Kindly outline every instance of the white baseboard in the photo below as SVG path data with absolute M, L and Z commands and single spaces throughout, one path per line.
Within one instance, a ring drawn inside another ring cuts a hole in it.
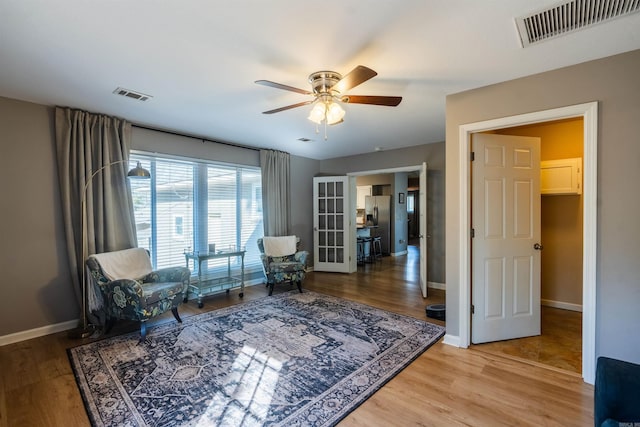
M 541 299 L 541 305 L 546 306 L 562 309 L 573 311 L 582 312 L 583 310 L 582 305 L 578 304 L 568 303 L 559 301 L 555 301 L 551 300 Z
M 43 336 L 76 328 L 81 321 L 78 319 L 41 327 L 29 330 L 14 333 L 2 336 L 0 336 L 0 346 L 3 346 Z M 264 279 L 254 279 L 249 281 L 245 281 L 245 287 L 260 285 L 264 285 Z
M 41 327 L 33 329 L 10 334 L 8 335 L 0 336 L 0 346 L 4 346 L 10 344 L 44 336 L 55 333 L 73 329 L 79 325 L 80 320 L 78 319 Z
M 264 285 L 266 279 L 264 278 L 256 278 L 258 279 L 254 279 L 246 281 L 245 282 L 245 287 L 259 285 L 257 284 Z
M 446 290 L 446 284 L 437 282 L 433 282 L 429 281 L 427 283 L 427 287 L 430 288 L 442 290 Z
M 449 334 L 445 334 L 443 341 L 444 344 L 449 345 L 456 347 L 460 347 L 460 337 L 458 336 L 454 336 Z

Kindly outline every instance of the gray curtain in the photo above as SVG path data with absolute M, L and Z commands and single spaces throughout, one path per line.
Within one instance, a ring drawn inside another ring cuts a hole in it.
M 131 142 L 131 125 L 125 121 L 120 119 L 67 108 L 57 107 L 55 121 L 57 157 L 68 258 L 73 280 L 79 301 L 81 301 L 81 275 L 86 274 L 82 250 L 82 223 L 85 231 L 87 255 L 135 247 L 137 243 L 132 199 L 127 181 L 128 161 Z M 100 294 L 90 285 L 92 281 L 87 279 L 87 312 L 91 318 L 91 312 L 99 309 L 102 305 Z M 86 194 L 86 216 L 82 222 L 82 197 Z
M 289 235 L 290 228 L 291 207 L 290 196 L 291 192 L 290 181 L 290 157 L 289 153 L 273 150 L 260 150 L 260 162 L 262 177 L 262 189 L 264 233 L 265 236 L 282 236 Z

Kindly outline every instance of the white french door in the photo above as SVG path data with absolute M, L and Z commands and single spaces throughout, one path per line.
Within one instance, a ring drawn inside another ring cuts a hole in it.
M 348 273 L 356 270 L 355 259 L 352 260 L 351 253 L 352 247 L 355 247 L 355 231 L 352 227 L 351 219 L 355 217 L 355 197 L 356 193 L 355 178 L 346 176 L 330 176 L 313 178 L 314 228 L 314 271 L 340 272 Z
M 420 170 L 419 181 L 419 225 L 420 247 L 420 284 L 423 298 L 427 298 L 428 279 L 427 272 L 427 250 L 428 246 L 427 241 L 428 234 L 427 229 L 427 165 L 423 162 Z

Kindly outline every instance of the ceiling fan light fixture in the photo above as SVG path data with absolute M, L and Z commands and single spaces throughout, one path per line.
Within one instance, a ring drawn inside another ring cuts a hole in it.
M 332 125 L 342 122 L 345 115 L 345 110 L 338 104 L 333 102 L 329 104 L 329 105 L 326 111 L 326 118 L 327 124 Z
M 320 71 L 310 74 L 308 80 L 312 87 L 312 91 L 302 89 L 266 80 L 256 80 L 255 83 L 266 86 L 312 96 L 309 100 L 262 112 L 265 114 L 271 114 L 307 105 L 314 104 L 307 118 L 316 124 L 316 133 L 319 133 L 319 127 L 324 121 L 325 135 L 324 139 L 327 140 L 327 126 L 342 123 L 346 112 L 339 104 L 341 103 L 378 105 L 396 107 L 401 101 L 403 97 L 393 96 L 341 95 L 344 93 L 376 76 L 377 72 L 367 67 L 360 65 L 345 75 L 332 71 Z
M 316 102 L 314 106 L 310 112 L 308 119 L 317 124 L 321 124 L 323 119 L 324 121 L 327 110 L 327 108 L 324 102 Z

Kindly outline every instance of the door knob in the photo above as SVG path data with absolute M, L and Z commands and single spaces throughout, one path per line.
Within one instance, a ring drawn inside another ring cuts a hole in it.
M 541 250 L 539 251 L 543 250 L 543 245 L 539 244 L 540 243 L 535 243 L 533 247 L 534 247 L 535 250 Z

